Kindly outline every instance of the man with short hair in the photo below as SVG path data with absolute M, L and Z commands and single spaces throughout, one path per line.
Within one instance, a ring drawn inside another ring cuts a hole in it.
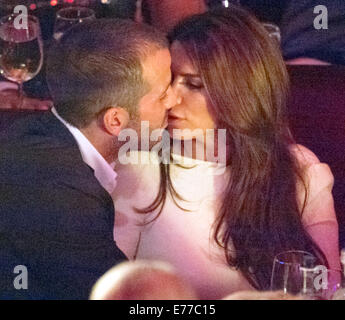
M 0 134 L 0 281 L 0 297 L 8 299 L 87 299 L 96 280 L 109 269 L 126 258 L 114 242 L 113 236 L 114 208 L 110 195 L 116 186 L 116 174 L 113 166 L 120 148 L 124 143 L 118 137 L 124 128 L 133 128 L 140 134 L 140 121 L 148 121 L 150 130 L 167 127 L 167 110 L 176 103 L 170 85 L 171 77 L 170 66 L 171 60 L 167 41 L 163 35 L 149 26 L 141 26 L 133 22 L 124 20 L 97 20 L 73 27 L 50 52 L 47 64 L 47 81 L 55 104 L 52 112 L 32 114 L 18 117 L 7 131 Z M 15 274 L 18 264 L 27 269 L 27 274 Z

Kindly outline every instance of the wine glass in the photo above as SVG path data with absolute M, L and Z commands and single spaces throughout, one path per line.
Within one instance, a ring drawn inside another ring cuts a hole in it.
M 314 296 L 316 289 L 314 283 L 316 275 L 315 271 L 317 266 L 316 264 L 317 258 L 308 252 L 291 250 L 292 251 L 286 251 L 279 254 L 274 258 L 271 280 L 271 290 L 282 290 L 285 294 L 289 294 L 307 296 Z
M 72 26 L 76 24 L 81 23 L 95 19 L 95 14 L 94 10 L 84 7 L 69 7 L 61 9 L 57 12 L 56 17 L 53 36 L 55 40 L 59 40 L 67 30 L 69 30 Z
M 19 87 L 19 104 L 18 108 L 20 108 L 23 102 L 23 83 L 33 78 L 38 74 L 42 67 L 43 61 L 43 44 L 41 36 L 40 25 L 38 19 L 31 15 L 20 18 L 28 22 L 18 27 L 16 20 L 17 21 L 18 14 L 11 14 L 0 19 L 0 74 L 9 80 L 17 83 Z
M 341 271 L 333 269 L 327 269 L 327 266 L 319 265 L 314 268 L 306 270 L 304 276 L 308 279 L 312 280 L 310 282 L 310 286 L 309 290 L 306 295 L 303 291 L 301 294 L 305 299 L 318 300 L 332 300 L 330 299 L 339 300 L 337 299 L 344 300 L 344 290 L 341 285 Z

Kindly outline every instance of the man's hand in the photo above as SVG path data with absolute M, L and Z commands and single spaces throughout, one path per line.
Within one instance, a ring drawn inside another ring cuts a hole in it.
M 8 89 L 0 91 L 0 109 L 16 109 L 39 110 L 49 110 L 52 106 L 52 101 L 48 100 L 42 100 L 26 97 L 20 97 L 17 90 L 11 89 Z

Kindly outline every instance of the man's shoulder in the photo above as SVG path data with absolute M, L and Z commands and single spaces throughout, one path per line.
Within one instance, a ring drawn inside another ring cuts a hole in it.
M 28 125 L 34 121 L 37 121 L 42 118 L 51 115 L 51 111 L 43 111 L 21 110 L 1 110 L 0 113 L 0 129 L 2 134 L 12 130 L 12 128 L 17 126 L 20 122 L 21 125 L 25 124 Z
M 0 111 L 0 139 L 3 144 L 7 143 L 11 145 L 15 144 L 19 144 L 23 145 L 25 143 L 29 144 L 33 141 L 37 145 L 38 141 L 44 142 L 50 138 L 49 143 L 63 141 L 73 143 L 73 139 L 66 128 L 60 122 L 50 111 L 46 112 L 14 111 Z
M 36 185 L 46 186 L 59 183 L 67 183 L 71 185 L 76 186 L 87 181 L 93 186 L 94 175 L 92 171 L 83 161 L 78 146 L 73 137 L 64 125 L 50 113 L 28 113 L 14 116 L 12 124 L 4 131 L 0 133 L 0 183 L 23 185 L 31 186 Z
M 8 131 L 0 133 L 0 185 L 7 190 L 15 189 L 20 187 L 23 192 L 27 193 L 32 189 L 41 190 L 45 193 L 54 190 L 59 190 L 59 194 L 68 200 L 72 189 L 73 196 L 80 199 L 91 198 L 99 198 L 103 203 L 106 196 L 106 191 L 101 186 L 95 177 L 93 171 L 83 160 L 77 144 L 74 138 L 67 128 L 50 112 L 44 113 L 31 113 L 15 116 L 11 126 Z
M 0 149 L 1 155 L 0 162 L 0 166 L 6 164 L 18 165 L 23 161 L 29 166 L 32 161 L 57 162 L 62 159 L 66 162 L 68 156 L 72 156 L 74 161 L 77 160 L 78 153 L 78 147 L 72 136 L 67 129 L 54 116 L 51 112 L 0 112 Z

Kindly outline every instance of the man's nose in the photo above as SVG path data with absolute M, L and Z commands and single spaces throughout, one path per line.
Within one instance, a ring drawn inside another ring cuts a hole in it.
M 179 94 L 176 89 L 171 86 L 169 89 L 169 98 L 166 106 L 168 110 L 181 103 L 181 98 Z

